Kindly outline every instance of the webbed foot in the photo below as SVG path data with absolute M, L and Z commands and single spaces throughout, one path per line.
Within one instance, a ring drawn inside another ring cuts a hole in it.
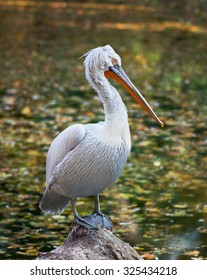
M 95 229 L 95 230 L 99 228 L 100 227 L 106 228 L 110 230 L 112 229 L 113 225 L 111 221 L 107 216 L 102 213 L 95 213 L 88 216 L 85 216 L 77 218 L 75 220 L 77 223 L 87 228 L 88 229 Z
M 94 222 L 89 219 L 85 218 L 87 217 L 91 217 L 90 216 L 86 216 L 82 217 L 78 216 L 80 217 L 76 217 L 75 220 L 76 223 L 83 226 L 88 229 L 97 229 L 97 227 L 96 227 Z
M 95 195 L 95 208 L 94 212 L 90 215 L 81 217 L 79 216 L 75 206 L 75 202 L 73 198 L 71 201 L 72 207 L 75 220 L 76 223 L 83 226 L 88 229 L 92 229 L 96 230 L 100 227 L 109 229 L 110 230 L 112 229 L 113 225 L 110 219 L 104 214 L 100 211 L 99 197 L 99 193 L 96 197 Z

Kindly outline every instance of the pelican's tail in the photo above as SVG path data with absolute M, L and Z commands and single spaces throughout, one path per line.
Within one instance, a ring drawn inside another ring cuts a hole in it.
M 70 198 L 56 192 L 50 189 L 47 189 L 44 194 L 41 200 L 39 205 L 42 211 L 46 214 L 53 214 L 51 215 L 57 214 L 63 211 L 67 206 L 70 200 Z

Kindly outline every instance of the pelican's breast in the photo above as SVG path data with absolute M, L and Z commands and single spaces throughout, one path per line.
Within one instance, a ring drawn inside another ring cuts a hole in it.
M 128 137 L 123 137 L 117 134 L 116 138 L 107 141 L 107 137 L 103 135 L 105 132 L 101 124 L 91 124 L 86 126 L 86 135 L 82 142 L 65 156 L 63 160 L 55 169 L 52 179 L 58 186 L 58 191 L 65 195 L 69 196 L 70 198 L 90 196 L 98 194 L 104 189 L 112 184 L 120 175 L 130 151 L 130 145 Z

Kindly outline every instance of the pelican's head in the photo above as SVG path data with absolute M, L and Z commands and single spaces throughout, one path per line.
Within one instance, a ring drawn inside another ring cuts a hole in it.
M 158 117 L 143 96 L 139 91 L 134 85 L 128 77 L 121 66 L 121 60 L 120 56 L 116 53 L 110 45 L 99 47 L 91 50 L 83 56 L 86 56 L 84 63 L 86 70 L 86 77 L 90 83 L 91 81 L 91 77 L 99 74 L 106 78 L 110 78 L 114 79 L 120 83 L 127 91 L 143 108 L 149 115 L 153 118 L 163 127 L 164 125 L 162 121 Z
M 107 46 L 99 47 L 98 47 L 87 52 L 84 56 L 86 56 L 84 63 L 86 70 L 91 71 L 94 72 L 100 72 L 104 73 L 104 72 L 109 70 L 109 67 L 115 65 L 113 64 L 117 64 L 121 66 L 121 60 L 120 56 L 116 53 L 110 45 L 105 45 Z M 87 75 L 87 71 L 86 71 L 86 75 Z

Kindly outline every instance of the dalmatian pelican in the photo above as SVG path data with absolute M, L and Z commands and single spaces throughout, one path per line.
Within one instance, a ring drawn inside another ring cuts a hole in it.
M 105 119 L 103 122 L 81 125 L 83 124 L 75 124 L 68 127 L 59 134 L 53 141 L 48 151 L 46 163 L 46 189 L 40 203 L 40 207 L 45 214 L 57 214 L 63 211 L 67 206 L 71 202 L 75 222 L 89 229 L 96 229 L 100 227 L 112 228 L 112 223 L 110 219 L 100 211 L 99 194 L 106 188 L 112 185 L 120 175 L 130 152 L 131 144 L 127 110 L 118 91 L 109 83 L 109 77 L 119 82 L 134 99 L 142 106 L 145 111 L 163 127 L 163 122 L 159 119 L 146 100 L 130 80 L 121 66 L 121 58 L 113 49 L 110 45 L 106 45 L 93 49 L 86 53 L 84 62 L 86 77 L 89 83 L 97 93 L 103 105 L 105 113 Z M 75 202 L 78 197 L 94 196 L 94 212 L 90 215 L 82 217 L 77 213 Z

